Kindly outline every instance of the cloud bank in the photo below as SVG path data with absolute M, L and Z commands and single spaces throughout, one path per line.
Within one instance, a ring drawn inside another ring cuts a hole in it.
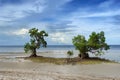
M 40 30 L 44 30 L 48 32 L 49 33 L 49 37 L 47 38 L 48 42 L 49 45 L 66 44 L 70 45 L 71 43 L 72 45 L 72 38 L 77 35 L 80 34 L 85 35 L 88 39 L 89 34 L 93 31 L 99 32 L 103 30 L 106 34 L 105 35 L 108 43 L 111 44 L 120 44 L 120 27 L 120 22 L 119 24 L 120 18 L 120 1 L 118 0 L 70 0 L 22 0 L 0 0 L 0 26 L 0 45 L 8 45 L 6 44 L 15 45 L 23 45 L 27 40 L 28 42 L 29 38 L 27 34 L 28 30 L 33 27 L 37 28 Z

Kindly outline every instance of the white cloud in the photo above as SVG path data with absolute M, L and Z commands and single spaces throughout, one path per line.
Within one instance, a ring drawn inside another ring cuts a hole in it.
M 108 11 L 96 13 L 93 13 L 85 15 L 79 16 L 80 17 L 110 17 L 115 16 L 120 14 L 120 10 L 115 10 L 117 11 Z
M 104 13 L 100 12 L 102 13 L 96 13 L 96 12 L 93 14 L 88 13 L 84 14 L 81 15 L 79 11 L 74 13 L 77 13 L 75 14 L 74 14 L 66 16 L 62 19 L 60 20 L 64 21 L 68 21 L 71 23 L 67 23 L 71 26 L 75 26 L 71 28 L 73 29 L 72 34 L 76 35 L 75 36 L 79 34 L 84 35 L 88 38 L 90 36 L 88 35 L 92 33 L 91 32 L 95 31 L 96 32 L 104 31 L 106 34 L 107 35 L 106 38 L 108 38 L 112 35 L 109 33 L 115 33 L 113 30 L 114 27 L 119 27 L 117 26 L 112 23 L 113 19 L 114 18 L 101 18 L 102 17 L 105 16 L 103 17 L 117 15 L 119 12 L 120 14 L 119 10 L 115 12 L 113 11 L 108 12 Z M 100 18 L 89 18 L 91 17 L 100 17 Z M 67 35 L 66 37 L 68 37 Z M 83 15 L 85 16 L 82 16 Z
M 11 31 L 12 35 L 18 35 L 19 36 L 24 35 L 28 33 L 28 29 L 23 28 L 12 32 Z
M 115 9 L 111 7 L 115 7 L 109 5 L 113 5 L 113 0 L 110 0 L 98 5 L 94 8 L 90 6 L 88 7 L 87 5 L 85 8 L 81 9 L 73 10 L 75 11 L 65 14 L 67 15 L 62 14 L 62 12 L 58 14 L 59 10 L 60 11 L 65 7 L 64 4 L 66 5 L 67 1 L 68 2 L 73 0 L 35 0 L 29 0 L 29 2 L 23 3 L 19 5 L 12 5 L 8 4 L 0 7 L 0 25 L 1 29 L 0 33 L 6 34 L 9 35 L 15 35 L 22 36 L 26 34 L 30 28 L 34 27 L 39 29 L 40 30 L 44 30 L 48 32 L 50 38 L 53 42 L 54 44 L 54 41 L 60 43 L 71 44 L 71 41 L 74 35 L 83 34 L 81 35 L 89 36 L 89 34 L 93 31 L 99 32 L 100 31 L 105 31 L 105 34 L 106 32 L 108 38 L 111 38 L 111 35 L 113 39 L 114 37 L 116 38 L 120 36 L 118 35 L 116 36 L 117 32 L 119 34 L 119 32 L 113 31 L 113 28 L 111 27 L 118 27 L 120 26 L 116 26 L 112 23 L 114 15 L 115 16 L 120 15 L 120 9 L 118 8 Z M 25 26 L 24 25 L 28 26 L 27 28 L 17 29 L 20 28 L 19 25 Z M 6 28 L 5 30 L 2 29 L 2 26 L 3 28 L 5 24 Z M 27 15 L 29 20 L 27 20 Z M 19 20 L 20 19 L 21 19 L 20 22 L 18 22 Z M 16 22 L 11 22 L 11 21 L 15 21 Z M 9 26 L 13 26 L 12 28 Z M 114 34 L 116 35 L 112 35 L 113 33 Z M 68 23 L 63 23 L 66 22 Z M 10 33 L 5 33 L 8 32 Z M 33 18 L 34 16 L 34 20 Z M 18 21 L 16 21 L 17 19 Z M 20 23 L 24 23 L 22 24 Z M 1 31 L 3 30 L 3 32 Z M 110 34 L 111 32 L 112 34 Z M 25 21 L 27 22 L 24 22 Z M 39 22 L 40 21 L 42 22 Z M 56 25 L 57 24 L 59 25 Z M 11 28 L 8 28 L 9 27 Z M 68 33 L 69 32 L 71 33 Z
M 98 17 L 102 17 L 100 18 L 105 17 L 112 17 L 118 15 L 120 15 L 120 9 L 118 4 L 115 4 L 115 0 L 107 0 L 105 1 L 104 1 L 100 4 L 95 7 L 87 6 L 86 7 L 77 9 L 74 13 L 73 11 L 69 16 L 67 14 L 68 17 L 79 18 L 83 18 Z
M 114 10 L 110 9 L 112 10 L 107 10 L 98 12 L 94 11 L 96 12 L 91 12 L 86 10 L 81 12 L 80 10 L 79 10 L 75 12 L 70 15 L 72 18 L 84 18 L 97 17 L 112 17 L 118 15 L 120 15 L 120 9 Z
M 26 1 L 25 3 L 14 5 L 16 4 L 10 4 L 4 5 L 0 7 L 0 14 L 1 12 L 0 17 L 0 21 L 2 21 L 2 23 L 0 23 L 0 25 L 3 25 L 9 23 L 11 21 L 15 21 L 23 18 L 34 14 L 35 13 L 37 13 L 37 15 L 40 14 L 42 14 L 42 16 L 40 15 L 41 17 L 46 16 L 44 17 L 49 16 L 47 17 L 54 15 L 56 15 L 54 12 L 59 9 L 60 9 L 61 6 L 70 1 L 71 0 L 62 0 L 58 1 L 54 0 L 37 0 L 33 1 L 35 0 L 29 0 L 31 1 Z
M 49 34 L 49 36 L 51 40 L 59 43 L 71 44 L 71 40 L 72 38 L 70 34 L 69 33 L 59 32 L 55 32 L 57 33 L 53 33 Z
M 40 30 L 46 30 L 48 25 L 48 23 L 44 22 L 32 22 L 34 23 L 30 23 L 26 26 L 29 26 L 29 28 L 33 28 L 34 27 L 39 29 Z
M 112 6 L 114 6 L 114 1 L 116 0 L 107 0 L 103 2 L 99 5 L 98 6 L 99 8 L 108 9 Z
M 31 14 L 29 13 L 41 13 L 43 10 L 45 6 L 43 4 L 42 6 L 42 1 L 41 1 L 41 5 L 36 5 L 37 3 L 38 2 L 33 2 L 25 3 L 17 5 L 9 5 L 11 4 L 0 7 L 1 12 L 0 10 L 1 15 L 0 13 L 0 20 L 2 21 L 6 21 L 4 22 L 8 21 L 11 21 L 25 17 L 29 15 Z M 40 4 L 40 2 L 38 3 Z

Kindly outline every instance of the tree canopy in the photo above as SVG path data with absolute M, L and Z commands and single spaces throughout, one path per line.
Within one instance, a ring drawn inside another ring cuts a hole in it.
M 82 54 L 79 54 L 79 57 L 89 57 L 87 55 L 88 49 L 87 42 L 84 36 L 83 35 L 79 35 L 73 38 L 73 43 L 76 49 L 80 51 L 79 52 Z
M 91 35 L 90 35 L 88 40 L 87 41 L 83 35 L 81 35 L 75 36 L 72 40 L 74 45 L 77 50 L 79 50 L 80 54 L 78 55 L 83 59 L 84 58 L 88 58 L 89 57 L 88 52 L 94 53 L 96 55 L 100 55 L 104 53 L 104 51 L 109 49 L 109 47 L 105 41 L 106 41 L 104 34 L 104 33 L 102 30 L 100 33 L 92 32 Z
M 39 49 L 41 47 L 46 47 L 47 46 L 47 42 L 45 41 L 44 37 L 47 37 L 49 35 L 44 31 L 38 31 L 38 29 L 34 28 L 33 28 L 29 30 L 30 38 L 31 36 L 30 42 L 29 42 L 24 45 L 24 49 L 26 53 L 29 51 L 33 53 L 29 56 L 32 57 L 36 57 L 37 56 L 36 53 L 36 49 Z
M 109 49 L 109 47 L 105 41 L 106 41 L 104 34 L 104 33 L 102 30 L 100 33 L 92 32 L 93 33 L 89 36 L 90 38 L 88 40 L 89 51 L 95 54 L 96 55 L 102 55 L 100 54 L 104 53 L 104 51 Z

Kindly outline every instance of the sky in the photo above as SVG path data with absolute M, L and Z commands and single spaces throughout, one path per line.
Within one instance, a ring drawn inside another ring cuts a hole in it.
M 46 38 L 48 45 L 71 45 L 72 43 L 72 39 L 73 37 L 79 35 L 77 34 L 84 35 L 87 40 L 89 36 L 93 31 L 98 32 L 103 31 L 105 32 L 106 42 L 111 45 L 119 45 L 120 43 L 120 0 L 0 0 L 0 45 L 24 45 L 25 43 L 29 41 L 30 37 L 29 38 L 28 30 L 34 27 L 39 29 L 40 30 L 44 30 L 50 35 Z

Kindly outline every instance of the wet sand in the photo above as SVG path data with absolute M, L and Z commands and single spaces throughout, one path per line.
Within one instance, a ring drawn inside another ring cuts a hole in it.
M 11 55 L 5 54 L 7 55 L 2 54 L 4 55 L 0 55 L 0 80 L 120 80 L 120 64 L 112 63 L 93 64 L 89 65 L 82 65 L 78 64 L 74 65 L 58 65 L 47 63 L 37 63 L 22 59 L 10 57 L 9 56 Z M 17 56 L 28 56 L 28 53 L 27 55 L 21 54 L 14 54 L 14 57 Z

